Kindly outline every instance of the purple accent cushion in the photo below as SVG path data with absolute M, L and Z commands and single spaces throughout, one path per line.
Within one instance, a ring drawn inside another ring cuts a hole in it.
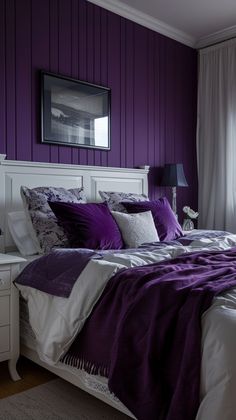
M 152 201 L 138 202 L 133 203 L 129 202 L 121 202 L 129 213 L 135 213 L 149 211 L 151 210 L 156 228 L 160 239 L 160 241 L 170 241 L 178 238 L 183 236 L 182 228 L 178 222 L 176 217 L 171 208 L 167 198 L 164 197 L 157 200 Z
M 79 248 L 102 249 L 120 249 L 124 246 L 121 234 L 117 225 L 109 210 L 107 204 L 103 203 L 93 203 L 83 204 L 59 202 L 49 202 L 49 205 L 68 236 L 70 246 Z

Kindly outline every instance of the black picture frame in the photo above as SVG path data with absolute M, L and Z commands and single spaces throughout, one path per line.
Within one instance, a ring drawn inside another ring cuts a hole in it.
M 110 150 L 110 101 L 111 92 L 110 88 L 105 87 L 66 77 L 48 72 L 41 71 L 41 142 L 43 143 L 95 149 Z

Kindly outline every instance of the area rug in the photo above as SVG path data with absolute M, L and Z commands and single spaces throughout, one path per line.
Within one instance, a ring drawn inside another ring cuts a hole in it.
M 65 381 L 61 379 L 56 379 L 35 387 L 28 390 L 0 400 L 0 419 L 3 420 L 130 420 L 130 417 L 123 414 Z

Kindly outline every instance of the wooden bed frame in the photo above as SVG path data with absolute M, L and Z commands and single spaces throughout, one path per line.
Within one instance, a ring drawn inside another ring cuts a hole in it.
M 148 195 L 148 169 L 142 169 L 116 168 L 59 164 L 33 162 L 11 161 L 5 160 L 0 162 L 0 177 L 1 181 L 0 196 L 0 228 L 4 233 L 2 242 L 4 252 L 10 252 L 16 250 L 9 231 L 7 223 L 7 213 L 23 209 L 23 204 L 20 195 L 20 186 L 24 185 L 30 188 L 41 186 L 52 186 L 70 188 L 83 187 L 86 195 L 89 201 L 101 201 L 98 190 L 130 192 Z M 71 383 L 131 417 L 135 418 L 124 406 L 110 399 L 101 393 L 86 387 L 80 378 L 79 372 L 75 374 L 56 366 L 51 366 L 40 360 L 38 356 L 37 352 L 23 345 L 21 349 L 21 354 Z

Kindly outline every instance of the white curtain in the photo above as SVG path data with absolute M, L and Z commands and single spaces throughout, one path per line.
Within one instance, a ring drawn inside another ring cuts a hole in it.
M 198 113 L 197 142 L 198 167 L 199 183 L 199 228 L 211 229 L 226 230 L 236 233 L 236 39 L 234 39 L 200 51 L 199 56 Z

